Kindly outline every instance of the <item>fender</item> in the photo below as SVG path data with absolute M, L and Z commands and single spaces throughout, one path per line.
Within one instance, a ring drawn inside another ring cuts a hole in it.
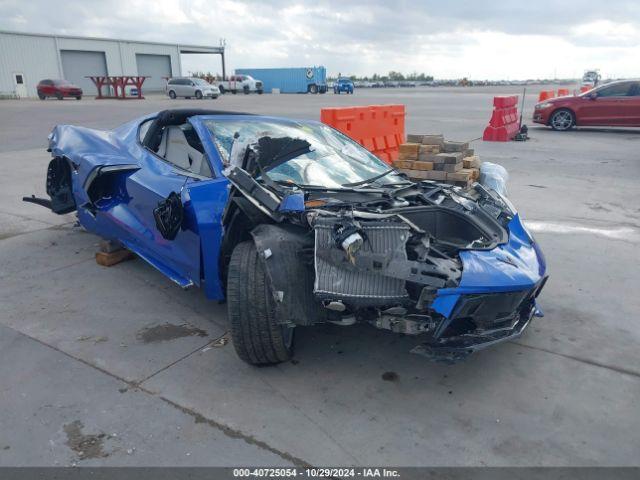
M 314 246 L 314 234 L 302 228 L 286 224 L 277 225 L 273 224 L 261 224 L 252 230 L 251 234 L 257 250 L 263 261 L 275 300 L 276 308 L 276 316 L 281 324 L 309 325 L 323 321 L 326 310 L 320 307 L 313 295 L 313 285 L 314 279 L 312 254 Z M 305 250 L 311 252 L 306 259 Z

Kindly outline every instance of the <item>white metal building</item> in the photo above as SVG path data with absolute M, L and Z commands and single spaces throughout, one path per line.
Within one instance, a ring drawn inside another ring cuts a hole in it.
M 143 86 L 143 92 L 163 90 L 165 83 L 164 77 L 182 76 L 180 53 L 212 54 L 221 55 L 222 67 L 224 73 L 224 47 L 198 46 L 111 39 L 25 33 L 0 30 L 0 95 L 23 97 L 37 97 L 36 86 L 41 79 L 65 79 L 81 87 L 86 95 L 95 95 L 97 90 L 93 83 L 87 76 L 108 75 L 142 75 L 151 77 L 146 80 Z

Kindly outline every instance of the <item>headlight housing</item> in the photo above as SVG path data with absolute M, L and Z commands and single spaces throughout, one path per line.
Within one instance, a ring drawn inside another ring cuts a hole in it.
M 536 111 L 537 110 L 546 109 L 551 107 L 554 105 L 550 102 L 545 102 L 537 104 L 535 106 Z

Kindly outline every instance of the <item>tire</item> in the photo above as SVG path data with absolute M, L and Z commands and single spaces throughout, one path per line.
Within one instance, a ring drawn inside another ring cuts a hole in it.
M 260 95 L 261 95 L 265 92 L 261 89 L 256 91 L 258 92 L 257 93 Z
M 313 84 L 309 86 L 309 93 L 316 94 L 318 93 L 318 88 L 316 84 Z
M 259 256 L 253 241 L 245 241 L 235 247 L 230 261 L 227 280 L 227 299 L 228 315 L 234 347 L 239 357 L 244 361 L 253 365 L 268 365 L 287 361 L 292 357 L 294 329 L 277 323 L 275 316 L 275 303 L 263 264 L 263 259 Z
M 195 95 L 196 99 L 200 100 L 204 97 L 203 96 L 202 92 L 198 90 L 198 91 L 195 92 Z
M 44 93 L 38 92 L 38 96 L 40 100 L 44 100 L 46 99 L 46 95 L 42 94 Z
M 235 90 L 231 90 L 231 92 L 233 95 L 237 94 L 237 90 L 233 89 Z
M 76 96 L 77 97 L 75 97 L 77 101 L 78 99 L 78 101 L 82 99 L 82 96 Z
M 565 131 L 569 130 L 575 126 L 575 114 L 571 110 L 562 108 L 557 110 L 553 112 L 549 119 L 549 124 L 553 130 L 560 131 Z
M 63 100 L 63 95 L 60 93 L 56 93 L 56 95 L 55 95 L 58 100 Z
M 244 86 L 243 88 L 243 92 L 246 96 L 247 95 L 250 93 L 250 89 L 249 86 Z
M 175 91 L 171 90 L 169 92 L 169 97 L 172 99 L 176 99 L 176 95 Z
M 223 94 L 225 93 L 225 88 L 221 85 L 220 84 L 219 89 L 220 93 Z
M 218 97 L 218 95 L 212 95 L 211 99 L 212 98 L 213 99 L 217 99 Z

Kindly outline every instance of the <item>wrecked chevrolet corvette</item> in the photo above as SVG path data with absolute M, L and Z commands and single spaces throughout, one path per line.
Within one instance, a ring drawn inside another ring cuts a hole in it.
M 461 359 L 476 350 L 519 336 L 534 316 L 541 314 L 535 302 L 546 280 L 544 257 L 507 198 L 478 182 L 468 190 L 428 181 L 414 183 L 342 134 L 322 123 L 226 112 L 195 110 L 168 110 L 136 120 L 109 132 L 65 125 L 56 126 L 49 137 L 51 159 L 46 180 L 48 199 L 25 197 L 25 201 L 43 205 L 59 215 L 75 211 L 84 229 L 125 246 L 182 287 L 201 286 L 209 299 L 226 300 L 234 347 L 242 360 L 255 365 L 283 362 L 291 357 L 295 328 L 326 322 L 346 326 L 363 321 L 381 329 L 417 337 L 413 352 L 446 362 Z

